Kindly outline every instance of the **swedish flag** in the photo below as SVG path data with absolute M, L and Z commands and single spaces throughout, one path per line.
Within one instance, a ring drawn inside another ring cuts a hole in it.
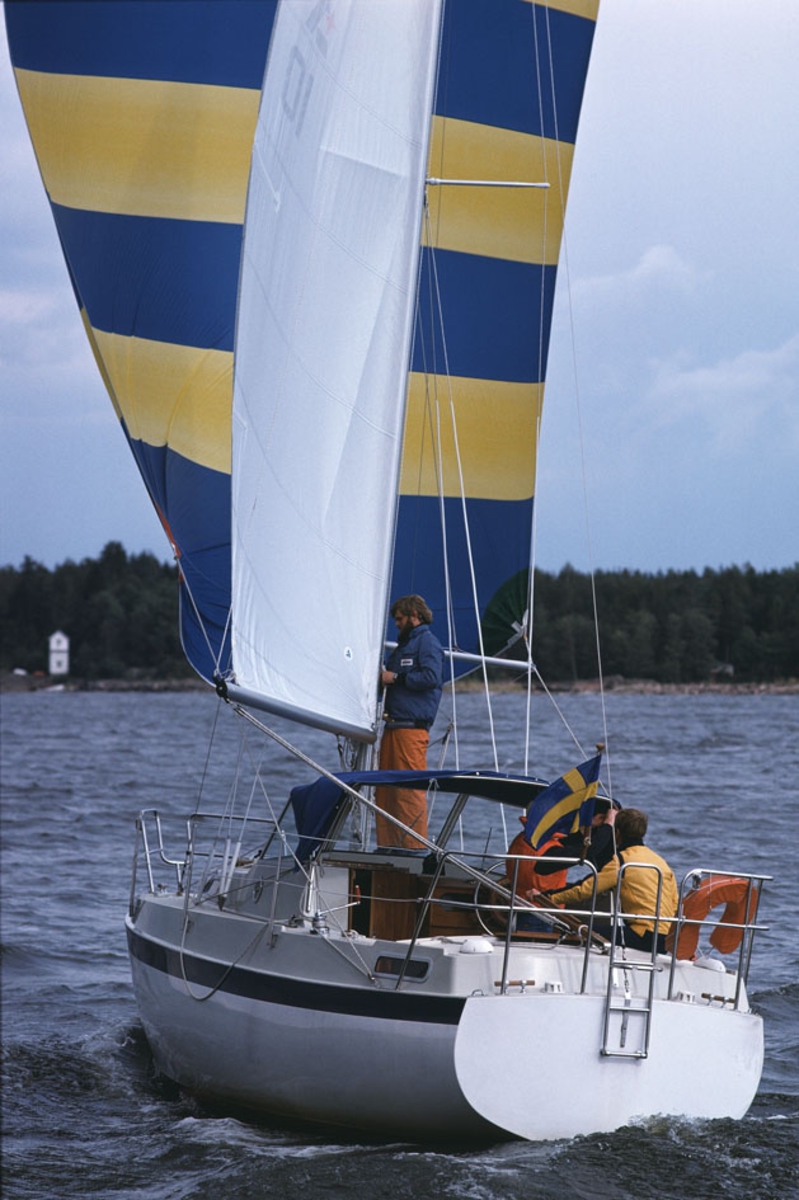
M 555 833 L 567 834 L 575 831 L 581 826 L 588 826 L 592 823 L 602 754 L 598 753 L 595 757 L 576 767 L 549 785 L 530 806 L 525 823 L 525 836 L 535 851 Z

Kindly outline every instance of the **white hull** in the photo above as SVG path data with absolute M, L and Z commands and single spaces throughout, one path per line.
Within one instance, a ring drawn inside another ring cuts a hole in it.
M 763 1064 L 762 1021 L 753 1014 L 731 1014 L 712 1007 L 675 1001 L 655 1001 L 652 1019 L 652 1033 L 647 1058 L 602 1057 L 596 1048 L 602 1044 L 604 998 L 593 996 L 541 996 L 468 999 L 454 1048 L 456 1068 L 463 1094 L 506 1131 L 531 1140 L 560 1138 L 606 1131 L 658 1114 L 699 1118 L 743 1117 L 755 1096 Z M 519 1104 L 519 1096 L 537 1094 L 528 1084 L 537 1078 L 546 1080 L 545 1103 Z
M 763 1035 L 761 1018 L 747 1011 L 745 993 L 734 1011 L 735 975 L 678 962 L 671 998 L 667 1000 L 670 958 L 659 958 L 650 1022 L 645 1016 L 648 972 L 615 966 L 612 1004 L 628 1011 L 612 1013 L 605 1041 L 608 956 L 591 952 L 585 990 L 580 991 L 584 952 L 578 947 L 511 944 L 505 995 L 500 993 L 505 947 L 503 940 L 477 936 L 441 936 L 419 940 L 413 958 L 428 965 L 424 981 L 368 976 L 381 956 L 404 956 L 409 944 L 339 931 L 314 934 L 309 924 L 279 927 L 268 940 L 264 924 L 210 905 L 194 910 L 183 938 L 183 903 L 178 897 L 146 896 L 128 926 L 135 988 L 144 1027 L 161 1071 L 195 1094 L 274 1114 L 408 1137 L 515 1135 L 529 1139 L 554 1139 L 615 1129 L 634 1120 L 665 1113 L 699 1118 L 742 1117 L 753 1100 L 763 1066 Z M 649 956 L 628 952 L 629 964 L 647 963 Z

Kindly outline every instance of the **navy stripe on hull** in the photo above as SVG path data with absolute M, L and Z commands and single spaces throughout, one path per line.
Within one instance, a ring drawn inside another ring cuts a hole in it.
M 413 994 L 406 992 L 371 990 L 293 980 L 241 967 L 228 968 L 187 953 L 183 954 L 153 942 L 127 927 L 129 954 L 145 965 L 179 979 L 185 977 L 192 983 L 268 1003 L 325 1013 L 443 1025 L 458 1025 L 466 999 Z

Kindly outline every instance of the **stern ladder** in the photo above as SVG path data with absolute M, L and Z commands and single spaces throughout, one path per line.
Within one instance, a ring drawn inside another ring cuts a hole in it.
M 657 969 L 657 932 L 661 909 L 662 879 L 661 869 L 653 864 L 631 863 L 622 865 L 616 888 L 612 933 L 609 953 L 608 976 L 601 1050 L 601 1056 L 640 1059 L 648 1057 L 653 1007 L 655 976 Z M 624 872 L 632 869 L 657 871 L 658 880 L 655 914 L 627 914 L 654 919 L 654 932 L 652 948 L 648 958 L 641 961 L 619 958 L 618 951 L 624 952 L 624 948 L 617 945 L 615 933 L 623 926 L 620 901 L 621 884 Z M 643 994 L 634 995 L 627 972 L 644 972 L 648 977 L 648 984 Z M 617 996 L 618 974 L 624 971 L 624 993 L 622 1001 Z

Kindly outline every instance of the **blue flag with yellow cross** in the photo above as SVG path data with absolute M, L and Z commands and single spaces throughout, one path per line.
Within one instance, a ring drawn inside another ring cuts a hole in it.
M 556 833 L 570 834 L 582 826 L 589 826 L 593 818 L 602 755 L 600 751 L 596 756 L 571 770 L 550 784 L 536 798 L 527 811 L 524 833 L 534 851 Z

